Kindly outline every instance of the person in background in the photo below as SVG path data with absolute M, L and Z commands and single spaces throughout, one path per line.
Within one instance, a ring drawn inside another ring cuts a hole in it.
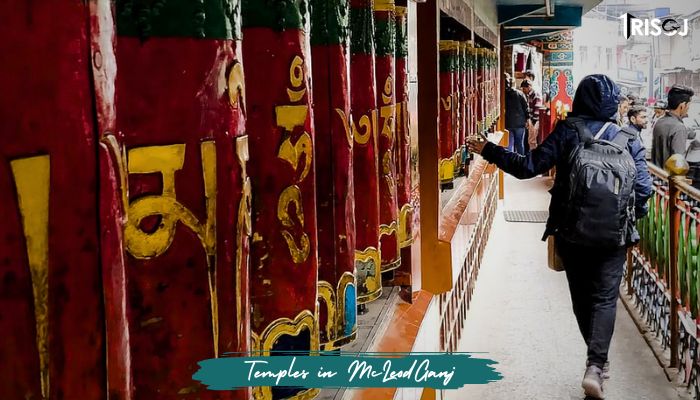
M 647 129 L 647 112 L 645 107 L 637 105 L 630 108 L 627 114 L 629 123 L 629 126 L 637 133 L 638 137 L 646 127 Z
M 674 154 L 686 155 L 686 142 L 688 138 L 688 129 L 683 123 L 683 119 L 688 116 L 689 104 L 695 92 L 690 87 L 679 85 L 675 85 L 669 90 L 667 99 L 668 107 L 667 113 L 656 122 L 653 130 L 652 159 L 653 163 L 662 168 L 667 159 Z
M 659 101 L 656 101 L 653 107 L 654 114 L 651 119 L 651 127 L 653 130 L 653 128 L 658 120 L 666 114 L 667 103 L 666 102 L 662 100 L 657 100 Z
M 630 107 L 630 102 L 628 97 L 624 95 L 621 95 L 619 101 L 617 117 L 617 124 L 621 127 L 625 125 L 625 119 Z
M 505 127 L 510 132 L 509 141 L 509 150 L 521 155 L 525 153 L 525 139 L 526 123 L 529 115 L 528 102 L 526 96 L 521 92 L 513 88 L 513 80 L 511 76 L 506 73 L 505 108 Z
M 566 215 L 572 205 L 566 202 L 573 186 L 580 183 L 570 181 L 571 171 L 570 156 L 583 140 L 579 131 L 569 126 L 566 121 L 559 121 L 552 132 L 539 146 L 526 156 L 515 154 L 493 143 L 473 138 L 468 139 L 469 151 L 482 155 L 486 161 L 494 163 L 501 169 L 519 179 L 528 179 L 556 167 L 557 172 L 551 194 L 550 210 L 543 241 L 551 235 L 555 236 L 555 245 L 564 265 L 569 286 L 574 315 L 587 348 L 587 363 L 582 385 L 586 395 L 599 399 L 604 398 L 603 381 L 607 376 L 609 348 L 614 329 L 619 288 L 624 269 L 628 247 L 639 239 L 633 223 L 623 246 L 595 247 L 567 240 L 562 232 L 575 229 Z M 602 140 L 613 141 L 619 135 L 625 134 L 615 123 L 619 98 L 619 87 L 606 75 L 590 75 L 582 79 L 575 93 L 571 117 L 577 117 L 591 133 L 597 132 Z M 635 171 L 633 215 L 638 219 L 646 215 L 648 209 L 646 203 L 652 192 L 652 185 L 644 154 L 645 150 L 638 138 L 627 140 L 626 149 L 633 158 Z
M 527 123 L 526 121 L 527 137 L 527 146 L 525 146 L 525 151 L 528 152 L 537 147 L 537 139 L 539 131 L 539 113 L 542 106 L 542 99 L 540 94 L 534 89 L 533 81 L 526 79 L 521 82 L 521 90 L 526 96 L 528 100 L 529 113 Z
M 534 86 L 535 79 L 535 76 L 533 72 L 530 70 L 528 70 L 524 72 L 525 79 L 529 80 Z

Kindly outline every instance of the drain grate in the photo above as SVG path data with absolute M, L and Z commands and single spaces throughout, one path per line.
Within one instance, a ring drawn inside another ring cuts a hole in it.
M 545 223 L 547 220 L 549 215 L 548 211 L 534 211 L 512 210 L 508 210 L 504 212 L 505 220 L 509 222 L 516 222 L 539 223 Z

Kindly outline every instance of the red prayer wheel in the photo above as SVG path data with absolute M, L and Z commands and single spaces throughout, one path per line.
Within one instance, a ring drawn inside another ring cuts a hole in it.
M 394 0 L 374 0 L 376 59 L 376 82 L 378 113 L 378 125 L 376 126 L 378 139 L 379 183 L 379 219 L 380 225 L 379 229 L 381 264 L 381 272 L 391 271 L 399 267 L 401 262 L 397 229 L 398 225 L 397 181 L 396 173 L 395 152 L 396 141 L 395 134 L 396 115 L 395 76 L 395 7 Z
M 239 2 L 222 3 L 212 0 L 197 2 L 137 2 L 125 0 L 117 2 L 117 126 L 126 156 L 122 165 L 128 189 L 127 216 L 123 232 L 128 300 L 129 349 L 135 399 L 175 398 L 198 399 L 248 398 L 247 390 L 232 392 L 212 392 L 190 378 L 198 369 L 197 362 L 229 352 L 248 351 L 249 336 L 247 280 L 250 225 L 250 187 L 246 164 L 248 152 L 245 130 L 244 82 L 241 62 Z
M 398 236 L 401 255 L 401 266 L 395 271 L 392 284 L 410 287 L 412 283 L 412 246 L 414 242 L 414 223 L 415 213 L 412 195 L 412 177 L 410 123 L 410 118 L 408 106 L 408 70 L 407 66 L 408 58 L 408 27 L 407 0 L 397 0 L 395 19 L 396 43 L 396 72 L 395 87 L 397 103 L 396 136 L 397 196 L 399 213 Z
M 352 129 L 350 125 L 349 64 L 348 48 L 349 44 L 349 30 L 348 21 L 349 5 L 347 0 L 312 0 L 311 5 L 312 15 L 311 46 L 313 66 L 314 102 L 314 115 L 315 131 L 319 133 L 315 142 L 318 235 L 318 269 L 319 331 L 321 347 L 327 350 L 336 348 L 353 340 L 356 336 L 357 320 L 355 273 L 355 224 L 353 170 L 353 144 Z
M 478 132 L 483 133 L 486 131 L 485 104 L 485 75 L 484 52 L 484 48 L 476 48 L 476 65 L 478 94 L 477 101 L 477 128 Z
M 475 54 L 475 49 L 472 42 L 468 40 L 467 45 L 467 61 L 468 83 L 468 131 L 467 135 L 470 136 L 475 135 L 477 131 L 476 122 L 476 101 L 477 95 L 476 78 L 475 63 L 476 65 Z
M 453 97 L 452 101 L 453 105 L 453 111 L 452 115 L 453 121 L 453 134 L 454 148 L 453 161 L 454 175 L 458 176 L 461 170 L 461 143 L 460 141 L 462 125 L 461 92 L 461 47 L 459 41 L 453 41 L 454 51 L 454 56 L 452 72 L 453 78 Z
M 453 184 L 454 174 L 454 150 L 455 152 L 453 114 L 454 86 L 455 50 L 456 52 L 455 42 L 451 40 L 441 40 L 439 44 L 440 56 L 440 72 L 439 77 L 440 81 L 439 96 L 440 94 L 439 133 L 439 146 L 440 152 L 439 171 L 440 181 L 443 188 L 451 188 Z
M 309 18 L 308 3 L 300 0 L 244 0 L 242 5 L 244 42 L 243 55 L 247 65 L 255 66 L 246 70 L 247 96 L 247 127 L 250 143 L 249 173 L 253 184 L 253 234 L 251 253 L 252 348 L 263 355 L 281 351 L 317 351 L 319 347 L 317 311 L 317 279 L 318 273 L 317 244 L 314 130 L 310 71 L 311 59 L 309 38 L 306 28 Z M 313 396 L 317 389 L 277 387 L 254 388 L 255 398 L 278 399 L 296 396 Z
M 374 38 L 372 0 L 350 0 L 351 65 L 350 69 L 352 124 L 354 141 L 353 156 L 353 175 L 359 178 L 354 181 L 355 191 L 356 247 L 355 260 L 358 298 L 356 303 L 363 304 L 371 301 L 381 296 L 381 258 L 379 250 L 379 199 L 378 140 L 377 136 L 378 114 L 376 96 Z
M 467 113 L 468 109 L 467 105 L 468 95 L 467 46 L 466 42 L 459 42 L 460 50 L 460 58 L 459 62 L 460 68 L 460 98 L 459 105 L 461 112 L 461 125 L 459 135 L 459 142 L 461 149 L 461 159 L 459 160 L 461 173 L 468 175 L 468 151 L 466 145 L 466 140 L 468 128 L 468 118 Z
M 395 22 L 396 42 L 395 54 L 396 58 L 396 76 L 395 80 L 396 108 L 396 130 L 395 135 L 396 139 L 397 195 L 399 211 L 398 236 L 402 259 L 400 271 L 411 274 L 411 254 L 410 247 L 414 240 L 412 227 L 413 213 L 413 207 L 411 201 L 411 150 L 408 103 L 408 73 L 407 69 L 408 55 L 408 32 L 407 9 L 404 2 L 404 6 L 396 6 Z
M 99 175 L 98 141 L 101 134 L 114 128 L 112 91 L 114 75 L 112 14 L 108 1 L 89 1 L 37 2 L 5 2 L 5 14 L 0 29 L 4 37 L 0 49 L 5 58 L 0 82 L 3 94 L 0 98 L 0 216 L 3 222 L 0 226 L 0 315 L 0 330 L 3 336 L 0 346 L 0 391 L 2 399 L 98 399 L 106 397 L 105 320 L 100 265 L 100 226 L 114 224 L 109 213 L 100 214 L 98 184 L 107 186 L 108 171 Z

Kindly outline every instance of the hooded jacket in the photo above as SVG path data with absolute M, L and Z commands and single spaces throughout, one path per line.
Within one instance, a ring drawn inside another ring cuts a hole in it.
M 516 154 L 492 143 L 486 143 L 481 155 L 488 161 L 494 163 L 504 171 L 520 179 L 528 179 L 546 172 L 556 166 L 557 172 L 554 185 L 550 192 L 552 196 L 549 208 L 549 217 L 543 240 L 557 232 L 561 222 L 569 186 L 569 172 L 568 157 L 580 141 L 577 131 L 560 121 L 541 145 L 526 155 Z M 606 75 L 589 75 L 580 82 L 574 98 L 571 116 L 582 118 L 591 132 L 598 132 L 606 122 L 612 122 L 600 137 L 604 140 L 613 140 L 620 130 L 619 126 L 615 124 L 618 105 L 619 87 Z M 645 159 L 645 150 L 638 136 L 634 140 L 630 140 L 627 147 L 635 162 L 637 174 L 635 188 L 635 214 L 638 219 L 647 214 L 646 203 L 652 192 L 652 183 Z

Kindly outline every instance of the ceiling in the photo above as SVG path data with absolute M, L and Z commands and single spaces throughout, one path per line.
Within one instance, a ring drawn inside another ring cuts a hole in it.
M 497 0 L 499 25 L 504 26 L 504 44 L 515 44 L 524 42 L 561 31 L 575 28 L 581 25 L 581 19 L 584 14 L 601 2 L 601 0 Z

